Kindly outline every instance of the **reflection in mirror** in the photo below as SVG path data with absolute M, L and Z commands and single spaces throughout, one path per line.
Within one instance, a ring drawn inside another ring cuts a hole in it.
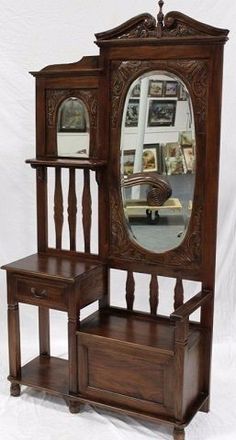
M 186 87 L 180 79 L 166 72 L 152 72 L 137 79 L 131 86 L 127 95 L 124 110 L 121 137 L 121 183 L 124 211 L 130 235 L 135 240 L 145 249 L 160 253 L 170 250 L 180 245 L 186 235 L 191 215 L 195 181 L 196 148 L 194 120 L 190 96 Z
M 89 157 L 89 121 L 88 112 L 84 103 L 79 99 L 75 97 L 70 97 L 62 102 L 58 112 L 57 123 L 57 148 L 58 156 L 69 157 Z

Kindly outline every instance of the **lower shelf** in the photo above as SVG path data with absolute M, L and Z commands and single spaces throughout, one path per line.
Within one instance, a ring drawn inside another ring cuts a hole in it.
M 115 411 L 119 413 L 128 415 L 153 422 L 159 422 L 172 425 L 176 425 L 176 420 L 172 417 L 159 416 L 150 412 L 146 412 L 139 410 L 132 409 L 124 405 L 118 405 L 109 403 L 106 399 L 95 399 L 86 397 L 81 394 L 77 396 L 69 395 L 68 365 L 68 361 L 60 358 L 45 356 L 39 356 L 34 359 L 22 367 L 22 371 L 21 378 L 8 378 L 14 383 L 16 383 L 37 389 L 55 395 L 62 397 L 66 399 L 73 400 L 85 404 L 87 403 L 93 406 Z M 182 427 L 187 426 L 196 412 L 200 410 L 208 398 L 206 394 L 201 393 L 192 410 L 192 414 L 188 417 L 182 425 Z
M 60 358 L 45 356 L 39 356 L 28 363 L 22 367 L 21 372 L 21 379 L 14 379 L 14 382 L 31 387 L 57 395 L 64 396 L 68 396 L 68 378 L 69 374 L 68 367 L 68 361 Z

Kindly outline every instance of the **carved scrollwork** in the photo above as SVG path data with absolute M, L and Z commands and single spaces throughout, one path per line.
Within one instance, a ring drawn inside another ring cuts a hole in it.
M 172 26 L 170 27 L 165 26 L 163 29 L 162 34 L 163 37 L 187 37 L 199 35 L 199 31 L 193 28 L 192 28 L 185 24 L 174 20 L 172 23 Z
M 62 101 L 70 97 L 75 97 L 82 100 L 86 106 L 88 110 L 90 118 L 90 123 L 92 128 L 97 128 L 97 90 L 67 89 L 48 89 L 46 92 L 46 98 L 47 120 L 47 127 L 55 127 L 56 124 L 57 110 Z
M 157 263 L 175 267 L 182 266 L 184 265 L 192 269 L 197 268 L 200 263 L 202 258 L 201 253 L 202 215 L 202 207 L 192 214 L 190 226 L 185 238 L 179 247 L 162 254 L 156 254 L 149 257 L 145 249 L 143 249 L 132 240 L 131 234 L 132 234 L 128 225 L 124 229 L 124 224 L 125 220 L 123 212 L 123 208 L 120 204 L 119 198 L 114 192 L 111 197 L 111 210 L 112 216 L 111 220 L 112 238 L 112 246 L 111 250 L 113 256 L 121 256 L 130 259 L 140 260 L 145 259 L 145 262 L 149 264 Z
M 110 40 L 115 40 L 120 41 L 123 45 L 123 40 L 148 39 L 146 38 L 157 39 L 167 39 L 171 38 L 176 40 L 185 38 L 190 39 L 192 37 L 202 39 L 210 37 L 225 42 L 227 38 L 228 32 L 227 30 L 216 28 L 197 21 L 179 12 L 170 12 L 164 16 L 162 9 L 164 2 L 160 0 L 159 4 L 160 10 L 157 16 L 157 20 L 149 14 L 141 14 L 131 19 L 114 29 L 97 34 L 96 33 L 97 41 L 101 44 Z
M 143 38 L 145 38 L 156 37 L 157 33 L 156 28 L 156 22 L 155 18 L 151 16 L 147 18 L 141 23 L 127 32 L 118 37 L 120 39 Z

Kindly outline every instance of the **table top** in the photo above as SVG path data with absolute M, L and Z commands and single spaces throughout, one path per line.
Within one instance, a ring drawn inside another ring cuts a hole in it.
M 89 272 L 93 271 L 102 266 L 102 263 L 93 262 L 90 260 L 86 262 L 86 257 L 82 259 L 75 256 L 61 256 L 45 254 L 39 254 L 37 253 L 3 266 L 2 268 L 12 273 L 28 275 L 29 276 L 39 276 L 43 278 L 58 279 L 69 282 L 74 282 L 76 278 L 81 277 Z

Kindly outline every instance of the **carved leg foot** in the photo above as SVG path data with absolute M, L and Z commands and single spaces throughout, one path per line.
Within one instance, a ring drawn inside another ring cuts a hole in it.
M 21 389 L 19 384 L 15 383 L 11 383 L 10 390 L 10 395 L 14 397 L 19 397 L 21 393 Z
M 68 404 L 69 405 L 69 409 L 70 413 L 75 414 L 79 413 L 80 411 L 80 405 L 81 407 L 80 403 L 74 400 L 70 400 Z
M 174 428 L 174 431 L 173 436 L 174 440 L 185 440 L 185 433 L 184 429 L 178 428 Z

